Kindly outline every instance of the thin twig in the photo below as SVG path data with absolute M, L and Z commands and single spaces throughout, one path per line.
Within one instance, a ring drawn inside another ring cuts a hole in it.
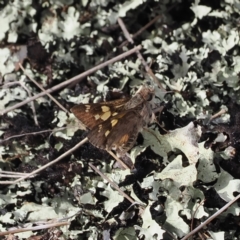
M 214 119 L 219 117 L 227 112 L 227 110 L 223 109 L 221 109 L 221 110 L 212 116 L 211 115 L 211 119 L 210 117 L 208 124 L 209 123 Z
M 14 181 L 0 181 L 0 184 L 15 184 L 34 175 L 40 172 L 50 166 L 54 164 L 67 156 L 73 152 L 86 142 L 88 141 L 88 138 L 85 138 L 80 142 L 74 146 L 74 147 L 67 151 L 63 154 L 59 156 L 59 157 L 45 165 L 34 171 L 30 173 L 25 176 L 18 179 Z
M 157 16 L 149 22 L 139 30 L 137 32 L 132 35 L 132 39 L 136 38 L 138 35 L 139 35 L 154 23 L 160 18 L 162 17 L 159 15 Z M 120 48 L 121 48 L 126 45 L 129 41 L 127 40 L 123 42 L 119 47 Z
M 30 76 L 29 75 L 26 71 L 21 64 L 20 62 L 19 65 L 22 70 L 27 77 L 39 88 L 44 92 L 46 91 L 42 86 L 37 83 L 39 82 L 37 82 Z M 69 111 L 65 108 L 52 96 L 48 93 L 45 94 L 52 100 L 52 101 L 56 103 L 56 105 L 58 105 L 64 112 L 69 113 Z
M 4 173 L 3 172 L 7 174 L 9 173 L 10 174 L 21 175 L 28 174 L 26 173 L 19 172 L 5 171 L 0 171 L 0 173 Z
M 11 234 L 20 233 L 20 232 L 33 231 L 44 229 L 55 227 L 58 227 L 68 225 L 71 223 L 67 222 L 56 222 L 58 223 L 53 223 L 44 225 L 31 227 L 21 228 L 16 229 L 8 231 L 2 232 L 0 232 L 0 236 L 3 236 Z
M 15 138 L 24 137 L 22 136 L 36 135 L 49 132 L 53 132 L 51 133 L 57 132 L 63 130 L 67 129 L 65 128 L 67 127 L 63 127 L 59 128 L 56 128 L 52 130 L 53 129 L 38 131 L 39 132 L 34 132 L 26 133 L 22 134 L 14 135 L 3 140 L 0 140 L 0 144 L 2 144 L 2 143 L 12 139 Z
M 193 228 L 193 222 L 196 214 L 198 210 L 203 204 L 205 202 L 205 198 L 204 200 L 202 200 L 199 204 L 197 208 L 194 212 L 193 216 L 192 217 L 191 224 L 191 228 L 190 228 L 192 232 Z
M 64 87 L 68 85 L 73 82 L 78 82 L 85 78 L 87 76 L 95 72 L 100 69 L 105 67 L 130 55 L 134 53 L 142 48 L 141 45 L 137 45 L 139 46 L 132 48 L 132 49 L 109 60 L 90 69 L 72 78 L 53 87 L 47 90 L 25 100 L 13 106 L 8 108 L 1 111 L 0 110 L 0 115 L 3 115 L 10 111 L 11 111 L 24 105 L 34 100 L 47 94 L 47 93 L 51 93 Z
M 133 204 L 136 202 L 137 201 L 135 201 L 121 190 L 116 183 L 115 183 L 106 176 L 93 165 L 94 164 L 89 163 L 89 166 L 96 172 L 104 179 L 110 183 L 112 187 L 116 189 L 121 195 Z
M 119 158 L 111 151 L 107 151 L 111 156 L 115 158 L 115 160 L 119 162 L 125 169 L 131 169 Z
M 22 173 L 7 171 L 0 171 L 0 177 L 5 178 L 19 178 L 20 176 L 24 176 L 28 174 L 26 173 Z
M 10 87 L 17 84 L 18 85 L 20 85 L 28 94 L 30 98 L 32 95 L 28 88 L 21 82 L 17 81 L 14 81 L 12 82 L 7 83 L 2 86 L 3 88 L 8 87 Z M 38 121 L 36 116 L 36 112 L 35 107 L 33 102 L 31 102 L 31 107 L 33 114 L 33 118 L 36 126 L 39 126 Z
M 0 140 L 0 144 L 13 138 L 23 137 L 24 136 L 31 135 L 35 135 L 48 132 L 52 132 L 55 130 L 44 130 L 42 131 L 29 133 L 16 135 L 10 137 L 1 141 Z M 130 169 L 126 164 L 111 151 L 106 151 L 117 161 L 126 169 Z M 64 129 L 65 129 L 65 127 L 63 128 L 59 128 L 58 131 Z M 1 170 L 0 172 L 1 174 Z
M 0 140 L 0 144 L 2 144 L 2 143 L 14 138 L 17 138 L 30 135 L 35 135 L 44 133 L 48 132 L 52 132 L 55 130 L 42 130 L 44 131 L 34 132 L 21 134 L 12 136 L 7 138 L 3 140 Z M 60 129 L 61 131 L 61 128 Z
M 218 216 L 234 203 L 239 199 L 240 199 L 240 194 L 232 200 L 219 210 L 205 221 L 200 225 L 180 240 L 186 240 L 191 236 L 197 232 L 209 223 L 215 218 Z
M 159 15 L 157 16 L 144 26 L 139 30 L 136 33 L 132 34 L 132 39 L 134 39 L 149 27 L 160 18 L 163 17 Z M 176 7 L 177 4 L 175 4 L 177 3 L 173 4 L 167 9 L 166 13 L 170 11 L 171 10 Z M 129 40 L 125 41 L 118 47 L 120 48 L 126 45 L 127 45 L 128 41 Z M 164 14 L 163 12 L 162 14 Z
M 165 92 L 166 91 L 162 86 L 161 84 L 156 77 L 152 71 L 149 67 L 147 63 L 144 59 L 142 55 L 139 50 L 137 51 L 136 52 L 136 53 L 138 57 L 141 61 L 143 65 L 144 66 L 147 73 L 152 77 L 155 82 L 159 87 L 161 89 Z M 134 44 L 134 42 L 125 25 L 121 18 L 118 18 L 118 22 L 126 38 L 130 43 Z
M 34 104 L 34 102 L 29 103 L 31 104 L 31 106 L 33 114 L 33 118 L 36 126 L 40 126 L 39 125 L 37 118 L 36 111 Z M 28 88 L 24 85 L 22 84 L 24 83 L 19 82 L 19 83 L 28 93 L 29 97 L 32 97 L 32 95 Z

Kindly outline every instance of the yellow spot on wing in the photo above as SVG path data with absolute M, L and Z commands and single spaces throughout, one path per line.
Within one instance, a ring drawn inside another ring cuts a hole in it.
M 85 112 L 89 112 L 89 111 L 91 107 L 90 105 L 85 105 L 86 109 L 85 108 Z
M 117 123 L 119 121 L 117 119 L 113 119 L 112 121 L 111 119 L 111 124 L 113 128 Z
M 106 113 L 102 114 L 100 118 L 104 121 L 108 119 L 111 115 L 111 112 L 107 111 L 109 112 L 104 112 Z
M 94 116 L 96 121 L 97 120 L 101 117 L 99 116 L 101 115 L 97 114 Z
M 118 114 L 119 113 L 115 112 L 111 115 L 114 116 Z
M 109 135 L 110 131 L 108 129 L 105 133 L 105 137 L 107 137 Z
M 101 108 L 104 113 L 110 111 L 110 108 L 107 106 L 102 106 Z
M 128 134 L 124 134 L 126 135 L 123 135 L 119 142 L 119 144 L 123 144 L 127 143 L 128 139 L 129 139 L 129 135 Z
M 98 127 L 98 132 L 100 133 L 102 128 L 102 124 L 99 124 Z

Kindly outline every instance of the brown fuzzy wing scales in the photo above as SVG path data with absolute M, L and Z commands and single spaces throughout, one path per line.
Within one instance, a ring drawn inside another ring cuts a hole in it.
M 129 101 L 129 98 L 123 98 L 125 99 L 121 99 L 107 102 L 96 103 L 86 104 L 81 104 L 74 106 L 71 110 L 71 111 L 87 128 L 91 130 L 92 129 L 97 125 L 98 125 L 112 117 L 113 114 L 117 115 L 121 110 L 124 107 L 125 103 Z
M 114 149 L 123 153 L 131 149 L 135 142 L 138 135 L 138 133 L 141 129 L 142 125 L 142 117 L 135 109 L 130 111 L 126 111 L 122 112 L 99 125 L 95 127 L 89 132 L 88 137 L 90 143 L 99 148 L 105 149 L 109 150 Z

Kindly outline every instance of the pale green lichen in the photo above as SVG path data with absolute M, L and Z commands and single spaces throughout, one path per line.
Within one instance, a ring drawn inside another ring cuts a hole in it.
M 154 63 L 154 72 L 164 87 L 172 93 L 167 95 L 156 88 L 156 95 L 159 99 L 153 101 L 157 104 L 165 99 L 171 102 L 172 108 L 168 110 L 175 116 L 184 117 L 207 118 L 213 114 L 212 103 L 224 106 L 223 97 L 229 97 L 239 103 L 240 96 L 239 81 L 240 62 L 239 53 L 239 40 L 238 21 L 230 17 L 239 14 L 238 1 L 221 1 L 221 9 L 214 9 L 196 1 L 188 8 L 193 14 L 193 19 L 178 23 L 167 10 L 167 1 L 158 1 L 158 12 L 163 18 L 142 33 L 142 52 L 149 66 Z M 66 80 L 66 76 L 71 74 L 73 65 L 79 72 L 89 69 L 108 58 L 112 54 L 117 54 L 118 43 L 113 32 L 104 32 L 116 25 L 118 16 L 127 16 L 123 19 L 132 34 L 142 25 L 136 26 L 132 20 L 136 22 L 139 12 L 147 6 L 148 1 L 127 1 L 123 4 L 117 1 L 103 0 L 85 1 L 76 5 L 71 1 L 51 1 L 38 4 L 46 10 L 41 12 L 40 21 L 36 22 L 36 11 L 31 1 L 14 0 L 0 11 L 2 22 L 0 34 L 0 41 L 6 41 L 6 45 L 16 42 L 21 34 L 30 35 L 35 32 L 48 52 L 52 46 L 57 47 L 52 54 L 55 65 L 52 70 L 52 80 L 32 68 L 31 64 L 25 64 L 28 74 L 39 81 L 42 86 L 49 87 L 49 83 Z M 147 207 L 141 217 L 142 224 L 129 227 L 122 227 L 114 233 L 107 229 L 105 233 L 115 239 L 125 238 L 134 239 L 141 237 L 148 239 L 155 237 L 162 238 L 165 231 L 161 227 L 152 217 L 149 207 L 157 201 L 160 195 L 166 198 L 165 206 L 166 220 L 163 227 L 177 237 L 182 237 L 189 232 L 190 228 L 183 219 L 187 218 L 190 222 L 192 215 L 200 221 L 213 213 L 206 207 L 200 206 L 196 199 L 203 200 L 204 196 L 202 191 L 193 187 L 193 182 L 198 179 L 204 183 L 217 182 L 209 187 L 213 187 L 221 198 L 227 201 L 233 199 L 233 194 L 240 191 L 239 179 L 235 179 L 223 170 L 218 173 L 213 162 L 215 156 L 212 150 L 203 148 L 204 143 L 198 143 L 200 131 L 191 124 L 168 132 L 164 135 L 160 135 L 158 130 L 143 131 L 143 144 L 132 149 L 131 156 L 133 161 L 149 147 L 158 156 L 163 158 L 163 162 L 158 162 L 157 156 L 147 160 L 163 164 L 161 172 L 154 171 L 137 184 L 148 192 Z M 31 185 L 37 191 L 36 198 L 41 191 L 42 182 L 31 179 L 32 185 L 27 181 L 20 183 L 18 190 L 10 186 L 8 192 L 1 193 L 0 205 L 3 210 L 8 204 L 15 204 L 16 208 L 12 212 L 1 216 L 1 221 L 15 226 L 24 219 L 33 221 L 45 219 L 47 214 L 50 218 L 61 218 L 78 212 L 81 204 L 90 204 L 94 208 L 96 201 L 94 194 L 98 191 L 106 198 L 98 208 L 84 213 L 77 219 L 79 226 L 78 230 L 62 229 L 67 237 L 78 240 L 81 233 L 86 239 L 102 238 L 103 232 L 90 220 L 93 216 L 100 219 L 98 226 L 105 222 L 112 224 L 119 224 L 114 218 L 107 218 L 105 212 L 109 213 L 123 201 L 123 197 L 99 177 L 79 176 L 74 182 L 82 185 L 89 191 L 80 196 L 79 205 L 73 206 L 70 194 L 72 189 L 62 187 L 63 196 L 50 198 L 46 196 L 38 200 L 39 204 L 32 202 L 16 206 L 17 202 L 23 201 L 25 195 L 31 194 Z M 56 96 L 70 105 L 75 104 L 101 101 L 106 98 L 106 92 L 111 90 L 112 80 L 118 81 L 118 91 L 129 88 L 133 94 L 135 87 L 144 84 L 140 61 L 133 55 L 127 59 L 111 64 L 106 70 L 100 70 L 87 78 L 88 85 L 96 89 L 96 94 L 84 93 L 74 97 L 74 89 L 62 89 Z M 26 58 L 26 52 L 23 48 L 23 53 L 12 53 L 8 47 L 3 47 L 0 51 L 0 70 L 3 84 L 18 81 L 28 87 L 32 94 L 36 94 L 40 91 L 33 84 L 28 84 L 25 76 L 19 73 L 13 74 L 16 64 Z M 41 151 L 48 149 L 50 145 L 48 139 L 34 147 L 15 140 L 11 143 L 11 147 L 4 145 L 0 147 L 1 159 L 1 167 L 7 167 L 6 156 L 13 158 L 19 154 L 21 162 L 34 164 Z M 51 137 L 70 140 L 79 127 L 77 121 L 71 113 L 70 119 L 63 111 L 56 110 L 55 119 L 51 122 L 57 127 L 75 125 L 75 127 L 67 129 L 59 133 L 54 133 Z M 18 85 L 0 89 L 0 109 L 3 110 L 12 105 L 29 97 L 26 91 Z M 128 170 L 112 170 L 113 160 L 108 163 L 96 156 L 93 163 L 100 161 L 99 169 L 119 185 L 130 174 Z M 202 33 L 201 22 L 207 17 L 225 21 L 213 30 L 206 29 Z M 36 107 L 53 108 L 53 103 L 45 96 L 35 101 Z M 13 118 L 20 113 L 31 118 L 27 107 L 8 112 L 8 117 Z M 112 49 L 108 55 L 98 53 L 99 48 L 106 40 Z M 240 210 L 235 203 L 222 216 L 230 213 L 238 217 Z M 204 60 L 207 60 L 214 50 L 220 55 L 204 68 Z M 126 188 L 136 202 L 143 204 L 130 185 Z M 225 238 L 222 232 L 209 232 L 213 239 Z M 86 160 L 73 155 L 70 159 L 84 166 Z M 186 90 L 193 94 L 195 99 L 185 99 L 183 94 Z M 64 142 L 54 143 L 56 151 L 63 150 Z M 186 156 L 189 166 L 183 167 L 182 154 Z M 89 14 L 89 19 L 84 15 L 86 6 Z M 230 154 L 224 154 L 223 158 L 228 161 Z M 124 210 L 121 215 L 123 220 L 127 219 Z M 7 230 L 0 224 L 1 231 Z M 33 232 L 28 232 L 25 236 L 30 236 Z M 43 155 L 47 160 L 50 154 Z M 5 121 L 0 123 L 6 128 Z M 1 138 L 5 131 L 1 129 Z M 123 37 L 119 33 L 118 40 Z M 24 19 L 29 20 L 27 25 Z M 184 191 L 179 189 L 185 187 Z

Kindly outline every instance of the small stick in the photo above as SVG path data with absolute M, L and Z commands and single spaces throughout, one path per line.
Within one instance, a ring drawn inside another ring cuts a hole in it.
M 15 82 L 10 82 L 5 84 L 2 86 L 3 88 L 6 87 L 12 87 L 10 86 L 17 84 L 15 85 L 19 85 L 28 93 L 29 97 L 32 97 L 31 92 L 29 90 L 22 82 L 14 81 Z M 33 102 L 31 102 L 31 106 L 33 114 L 33 118 L 36 126 L 39 126 L 38 120 L 37 120 L 35 107 Z
M 199 204 L 192 217 L 191 222 L 191 228 L 189 229 L 193 230 L 193 223 L 195 215 L 200 207 L 204 204 L 205 200 L 206 199 L 202 200 Z
M 19 65 L 22 70 L 27 77 L 39 88 L 44 92 L 46 91 L 42 86 L 37 83 L 39 82 L 36 82 L 33 78 L 32 79 L 26 71 L 21 64 L 20 62 Z M 60 107 L 58 108 L 61 108 L 64 112 L 69 113 L 69 111 L 65 108 L 52 96 L 48 93 L 45 94 L 54 102 Z
M 154 23 L 160 18 L 162 17 L 159 15 L 157 16 L 149 22 L 139 30 L 137 32 L 133 34 L 132 35 L 132 39 L 136 38 L 138 35 L 139 35 Z M 127 40 L 123 42 L 119 47 L 120 48 L 126 45 L 129 41 Z
M 110 183 L 112 187 L 116 189 L 121 195 L 133 204 L 135 203 L 135 201 L 121 190 L 116 183 L 115 183 L 106 176 L 93 165 L 94 164 L 89 163 L 89 166 L 96 172 L 104 179 Z
M 24 176 L 28 174 L 26 173 L 17 173 L 9 171 L 0 171 L 0 177 L 5 178 L 19 178 L 20 176 Z
M 211 119 L 210 117 L 208 124 L 209 123 L 214 119 L 219 117 L 227 112 L 227 110 L 223 109 L 220 110 L 220 111 L 212 116 L 211 115 Z
M 10 231 L 0 232 L 0 236 L 3 236 L 11 234 L 19 233 L 21 232 L 32 231 L 44 229 L 55 227 L 58 227 L 68 225 L 71 223 L 67 222 L 57 222 L 59 223 L 55 223 L 43 225 L 40 226 L 30 227 L 23 228 L 11 230 Z
M 165 92 L 166 91 L 162 86 L 161 84 L 156 77 L 152 71 L 147 64 L 139 50 L 137 50 L 136 53 L 138 57 L 141 61 L 143 65 L 144 66 L 147 73 L 153 78 L 155 82 L 159 87 L 161 89 Z M 121 18 L 118 18 L 118 22 L 126 38 L 130 43 L 134 44 L 134 42 L 125 25 Z
M 51 93 L 64 87 L 68 85 L 73 82 L 78 82 L 80 81 L 87 76 L 95 72 L 100 69 L 105 67 L 130 55 L 134 53 L 142 48 L 141 45 L 138 45 L 130 50 L 111 59 L 88 70 L 72 78 L 53 87 L 36 95 L 25 100 L 13 106 L 0 111 L 0 115 L 3 115 L 10 111 L 11 111 L 24 105 L 34 100 L 47 94 L 47 93 Z
M 34 171 L 14 181 L 12 181 L 12 184 L 14 184 L 30 177 L 40 172 L 50 166 L 54 164 L 62 159 L 67 156 L 78 148 L 82 145 L 88 141 L 88 138 L 86 138 L 84 139 L 69 150 L 54 160 L 45 165 Z M 119 162 L 123 165 L 125 169 L 129 169 L 129 167 L 122 161 L 116 156 L 115 155 L 112 151 L 108 151 L 110 155 L 111 155 Z M 3 182 L 5 181 L 0 181 L 0 184 L 9 184 L 9 181 Z
M 63 130 L 67 127 L 63 127 L 61 128 L 60 128 L 56 130 L 57 129 L 53 130 L 44 130 L 36 132 L 27 133 L 15 135 L 7 138 L 3 140 L 0 140 L 0 144 L 2 144 L 2 143 L 14 138 L 17 138 L 30 135 L 35 135 L 44 133 L 49 132 L 53 132 Z
M 159 15 L 157 16 L 144 26 L 139 30 L 136 33 L 132 34 L 132 38 L 134 39 L 135 38 L 139 35 L 149 27 L 160 18 L 162 17 Z M 172 4 L 171 7 L 168 8 L 166 12 L 168 12 L 174 8 L 175 8 L 177 4 Z M 118 47 L 120 48 L 124 46 L 129 42 L 127 41 L 129 40 L 125 41 Z
M 235 202 L 239 199 L 240 199 L 240 194 L 232 200 L 219 210 L 205 221 L 200 225 L 180 240 L 186 240 L 191 236 L 197 232 L 209 223 L 215 218 L 223 212 Z
M 111 156 L 115 158 L 115 160 L 119 162 L 125 169 L 131 169 L 119 158 L 111 151 L 107 151 Z
M 86 138 L 84 139 L 80 142 L 74 146 L 74 147 L 67 151 L 63 154 L 59 156 L 59 157 L 45 165 L 34 171 L 14 181 L 12 181 L 10 182 L 12 183 L 8 183 L 11 181 L 6 181 L 7 182 L 1 181 L 0 180 L 0 184 L 15 184 L 34 175 L 35 174 L 39 173 L 40 172 L 50 166 L 54 164 L 70 154 L 77 149 L 86 142 L 88 141 L 88 138 Z

